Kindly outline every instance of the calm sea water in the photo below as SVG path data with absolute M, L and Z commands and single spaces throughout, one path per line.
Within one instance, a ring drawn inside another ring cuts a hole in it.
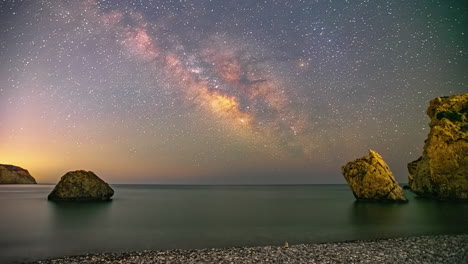
M 142 250 L 149 249 L 194 248 L 266 245 L 282 245 L 286 240 L 291 244 L 382 238 L 419 235 L 468 233 L 468 203 L 447 203 L 415 198 L 409 191 L 404 192 L 411 201 L 407 204 L 356 203 L 347 185 L 260 186 L 168 186 L 146 185 L 112 185 L 116 193 L 112 202 L 103 203 L 73 204 L 48 202 L 46 198 L 52 189 L 53 185 L 2 185 L 0 191 L 0 263 L 35 260 L 51 257 L 89 253 Z

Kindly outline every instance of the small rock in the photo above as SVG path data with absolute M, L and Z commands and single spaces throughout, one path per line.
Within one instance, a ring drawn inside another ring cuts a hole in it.
M 60 181 L 55 187 L 48 197 L 49 200 L 60 201 L 99 201 L 110 200 L 114 193 L 113 189 L 108 184 L 102 180 L 91 171 L 78 170 L 80 171 L 75 171 L 69 172 L 63 176 Z
M 395 179 L 387 164 L 379 154 L 373 150 L 369 150 L 369 155 L 348 163 L 342 167 L 342 172 L 353 193 L 357 200 L 378 201 L 388 201 L 407 202 L 408 200 L 404 195 L 402 189 Z

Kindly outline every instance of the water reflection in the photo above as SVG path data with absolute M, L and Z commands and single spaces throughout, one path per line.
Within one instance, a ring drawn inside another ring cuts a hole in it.
M 402 224 L 404 220 L 402 216 L 407 205 L 408 204 L 394 203 L 365 202 L 363 201 L 355 201 L 352 205 L 350 210 L 351 214 L 351 218 L 352 224 L 356 225 L 389 224 Z
M 88 202 L 84 203 L 74 202 L 48 202 L 48 206 L 50 213 L 52 229 L 65 229 L 86 226 L 90 228 L 104 226 L 109 219 L 109 214 L 113 203 L 111 199 L 110 201 L 100 202 Z
M 445 234 L 456 233 L 468 233 L 468 203 L 452 203 L 426 199 L 421 199 L 410 193 L 405 193 L 411 202 L 404 204 L 394 203 L 360 202 L 356 201 L 350 207 L 350 222 L 353 227 L 354 233 L 357 237 L 367 238 L 372 236 L 385 237 L 413 235 Z
M 418 228 L 434 229 L 433 233 L 468 233 L 468 203 L 459 203 L 447 202 L 415 197 L 412 202 L 418 206 L 414 206 L 414 210 L 411 215 L 411 221 L 416 221 L 421 222 Z

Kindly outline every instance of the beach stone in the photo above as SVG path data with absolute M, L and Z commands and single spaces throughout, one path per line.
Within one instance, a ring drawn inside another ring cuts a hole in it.
M 468 249 L 466 245 L 468 235 L 446 235 L 440 236 L 413 237 L 364 241 L 339 242 L 335 243 L 290 245 L 289 250 L 276 250 L 276 247 L 243 247 L 216 249 L 198 249 L 188 250 L 176 249 L 164 251 L 123 252 L 117 253 L 92 254 L 37 261 L 32 263 L 46 263 L 50 264 L 65 263 L 69 264 L 82 263 L 165 263 L 214 263 L 227 264 L 272 263 L 381 263 L 402 263 L 409 264 L 432 263 L 442 264 L 467 263 Z
M 380 201 L 389 201 L 406 202 L 408 201 L 404 194 L 402 189 L 395 179 L 387 164 L 379 154 L 373 150 L 369 150 L 369 155 L 348 163 L 342 167 L 342 173 L 357 200 Z
M 408 177 L 410 189 L 419 196 L 444 200 L 451 200 L 468 201 L 468 94 L 462 94 L 446 97 L 439 97 L 431 100 L 428 108 L 426 112 L 430 119 L 429 127 L 430 131 L 424 146 L 422 156 L 418 159 L 408 164 Z
M 0 164 L 0 184 L 37 184 L 36 180 L 30 174 L 27 170 L 17 166 Z
M 48 197 L 49 200 L 60 201 L 99 201 L 110 200 L 114 193 L 113 189 L 105 182 L 97 176 L 91 171 L 78 170 L 66 173 L 55 187 Z

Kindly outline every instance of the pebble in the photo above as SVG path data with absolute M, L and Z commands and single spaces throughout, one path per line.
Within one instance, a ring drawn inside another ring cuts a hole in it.
M 468 264 L 468 234 L 466 235 L 451 235 L 429 236 L 389 239 L 366 241 L 358 241 L 318 244 L 287 245 L 289 247 L 250 247 L 215 249 L 183 250 L 178 249 L 162 251 L 149 251 L 117 253 L 92 254 L 37 261 L 32 263 L 43 264 L 99 263 L 105 264 L 110 263 L 120 263 L 124 264 L 131 263 L 145 264 L 158 263 L 182 263 L 186 264 L 217 263 L 223 264 L 254 263 L 276 263 L 280 264 L 295 263 L 406 263 L 413 263 Z

